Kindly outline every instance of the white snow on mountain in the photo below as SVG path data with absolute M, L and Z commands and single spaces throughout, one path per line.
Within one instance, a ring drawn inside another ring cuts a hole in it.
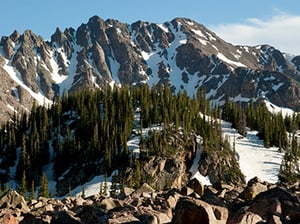
M 262 180 L 270 183 L 274 183 L 278 182 L 278 178 L 279 170 L 283 154 L 278 151 L 278 147 L 265 148 L 262 140 L 257 137 L 257 131 L 247 130 L 247 135 L 244 137 L 239 134 L 235 129 L 231 128 L 231 123 L 222 121 L 222 129 L 224 137 L 228 137 L 232 147 L 235 141 L 235 150 L 237 154 L 237 158 L 242 172 L 245 176 L 247 182 L 254 177 L 258 177 Z
M 271 113 L 276 114 L 281 113 L 283 117 L 289 116 L 292 117 L 295 112 L 295 111 L 289 108 L 287 108 L 279 107 L 273 104 L 269 101 L 265 99 L 264 102 L 267 107 L 267 108 Z
M 51 72 L 52 80 L 57 84 L 59 84 L 62 83 L 66 78 L 67 80 L 67 76 L 61 75 L 59 73 L 59 67 L 57 63 L 54 58 L 55 58 L 54 56 L 55 52 L 52 51 L 50 54 L 50 64 L 52 68 L 52 74 Z M 66 59 L 64 58 L 66 58 L 64 53 L 63 52 L 61 49 L 57 49 L 57 52 L 60 52 L 61 55 L 64 55 L 63 57 L 65 61 Z
M 248 67 L 240 62 L 234 61 L 230 59 L 229 59 L 224 55 L 222 53 L 218 53 L 217 56 L 219 59 L 229 64 L 234 66 L 235 67 Z
M 120 67 L 120 65 L 114 57 L 114 56 L 110 57 L 109 56 L 110 68 L 112 77 L 115 82 L 119 84 L 121 83 L 119 78 L 118 75 L 118 71 Z M 112 53 L 113 55 L 113 52 Z
M 52 101 L 45 97 L 43 93 L 39 92 L 40 93 L 37 93 L 32 90 L 24 83 L 21 75 L 15 68 L 11 66 L 9 61 L 6 58 L 5 60 L 5 65 L 3 66 L 4 70 L 8 73 L 12 80 L 13 80 L 18 84 L 24 88 L 37 102 L 39 105 L 43 105 L 48 106 L 46 105 L 51 105 Z
M 111 176 L 107 177 L 104 175 L 95 176 L 92 180 L 88 182 L 83 185 L 78 186 L 70 191 L 68 194 L 69 195 L 78 197 L 82 195 L 84 189 L 85 197 L 87 197 L 99 194 L 101 190 L 103 194 L 109 195 L 109 191 L 111 187 L 112 183 L 112 177 L 118 173 L 119 172 L 115 171 L 113 172 L 112 172 Z M 107 189 L 104 188 L 106 188 L 105 185 L 107 186 Z
M 77 57 L 77 53 L 83 48 L 78 45 L 75 45 L 74 43 L 73 49 L 74 47 L 74 51 L 70 60 L 68 60 L 65 54 L 62 50 L 60 50 L 58 51 L 62 54 L 65 61 L 64 61 L 66 66 L 68 69 L 68 76 L 63 76 L 61 77 L 53 72 L 52 75 L 53 81 L 54 79 L 59 86 L 60 88 L 60 95 L 61 93 L 61 96 L 64 91 L 68 91 L 74 84 L 74 77 L 76 74 Z M 52 64 L 55 64 L 57 62 L 52 62 Z

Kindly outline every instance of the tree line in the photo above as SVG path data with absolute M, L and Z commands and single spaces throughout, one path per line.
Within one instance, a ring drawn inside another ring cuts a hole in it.
M 2 125 L 0 129 L 0 177 L 1 189 L 12 178 L 18 182 L 22 192 L 26 191 L 30 192 L 38 186 L 46 183 L 43 170 L 47 164 L 53 163 L 53 170 L 56 180 L 74 164 L 84 164 L 88 162 L 104 162 L 105 173 L 109 174 L 116 169 L 120 169 L 120 181 L 127 185 L 122 168 L 131 167 L 135 172 L 131 185 L 138 186 L 148 178 L 141 168 L 150 156 L 157 155 L 170 155 L 176 153 L 179 143 L 169 144 L 168 138 L 180 128 L 185 136 L 192 132 L 203 137 L 203 146 L 207 153 L 225 149 L 232 153 L 226 141 L 222 136 L 222 130 L 217 118 L 221 118 L 230 122 L 242 135 L 246 135 L 246 126 L 258 131 L 260 137 L 264 140 L 266 147 L 275 145 L 284 150 L 299 153 L 298 146 L 293 150 L 288 150 L 291 145 L 286 134 L 287 130 L 292 133 L 299 129 L 300 123 L 300 117 L 296 115 L 292 117 L 284 117 L 280 114 L 269 113 L 263 105 L 251 101 L 246 105 L 236 104 L 227 99 L 222 107 L 211 107 L 209 102 L 205 97 L 205 89 L 199 88 L 195 96 L 189 97 L 186 91 L 173 92 L 169 86 L 148 87 L 148 85 L 132 86 L 125 85 L 121 87 L 108 88 L 101 90 L 86 90 L 70 93 L 63 92 L 62 96 L 57 96 L 52 105 L 47 107 L 34 104 L 30 113 L 15 114 L 12 120 Z M 137 159 L 132 157 L 131 153 L 128 149 L 127 142 L 132 135 L 136 120 L 135 115 L 138 110 L 140 114 L 138 127 L 142 129 L 156 125 L 162 126 L 162 131 L 150 133 L 148 137 L 141 140 L 141 157 Z M 184 138 L 186 140 L 180 143 L 186 151 L 191 150 L 193 143 Z M 11 177 L 13 168 L 16 170 L 15 176 Z

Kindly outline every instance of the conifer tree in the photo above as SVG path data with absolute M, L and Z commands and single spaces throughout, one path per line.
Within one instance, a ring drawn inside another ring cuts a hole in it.
M 25 197 L 27 190 L 27 185 L 26 174 L 24 170 L 23 173 L 21 181 L 19 187 L 19 193 L 24 197 Z
M 45 174 L 43 174 L 40 182 L 39 194 L 38 192 L 39 197 L 43 197 L 48 198 L 48 180 Z
M 32 180 L 31 185 L 30 195 L 29 198 L 30 200 L 35 199 L 35 189 L 34 180 Z
M 99 195 L 102 196 L 103 194 L 103 184 L 104 183 L 100 182 L 99 189 Z
M 238 131 L 241 135 L 246 136 L 247 132 L 246 134 L 246 115 L 241 107 L 241 104 L 238 110 L 238 117 L 236 122 L 234 123 L 236 123 L 236 127 Z
M 105 178 L 103 186 L 103 193 L 102 194 L 106 197 L 107 197 L 109 192 L 108 191 L 108 186 L 107 177 L 107 173 L 105 173 Z
M 6 194 L 9 190 L 9 184 L 8 181 L 5 185 L 4 193 L 5 192 Z
M 232 116 L 233 116 L 232 104 L 231 103 L 229 99 L 228 95 L 226 95 L 225 100 L 225 102 L 222 108 L 222 119 L 226 121 L 233 122 Z
M 86 197 L 85 192 L 85 186 L 83 186 L 82 189 L 81 197 L 84 198 Z

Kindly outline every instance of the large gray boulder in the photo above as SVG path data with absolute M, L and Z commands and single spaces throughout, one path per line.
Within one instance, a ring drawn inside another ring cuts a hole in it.
M 175 213 L 172 220 L 172 223 L 177 224 L 182 224 L 186 223 L 193 224 L 199 223 L 208 224 L 212 223 L 217 224 L 226 224 L 227 222 L 228 216 L 228 212 L 227 208 L 222 207 L 214 205 L 212 205 L 200 200 L 191 198 L 181 198 L 178 202 L 175 208 Z
M 20 194 L 13 190 L 9 190 L 7 193 L 2 196 L 0 200 L 0 204 L 1 212 L 5 210 L 10 210 L 14 211 L 18 210 L 23 213 L 26 213 L 30 211 L 29 207 L 28 207 L 26 202 L 23 196 L 20 195 Z

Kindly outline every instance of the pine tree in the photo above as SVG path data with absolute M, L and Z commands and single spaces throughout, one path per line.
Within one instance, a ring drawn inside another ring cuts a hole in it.
M 111 196 L 115 196 L 119 194 L 120 193 L 119 190 L 118 183 L 120 183 L 120 175 L 116 174 L 115 173 L 112 177 L 111 185 L 110 190 L 110 194 Z
M 39 195 L 38 193 L 39 197 L 43 197 L 48 198 L 48 180 L 45 174 L 43 174 L 40 182 Z
M 107 173 L 105 173 L 105 180 L 103 186 L 103 194 L 106 198 L 107 197 L 109 192 L 108 191 L 108 186 L 107 177 Z
M 236 124 L 236 127 L 238 131 L 241 135 L 246 136 L 247 132 L 246 131 L 246 115 L 241 107 L 241 105 L 238 110 L 238 116 Z
M 103 184 L 104 183 L 100 182 L 99 191 L 99 195 L 102 196 L 103 194 Z
M 296 157 L 294 157 L 290 151 L 287 151 L 284 156 L 284 157 L 280 166 L 279 175 L 280 180 L 283 182 L 288 182 L 292 183 L 299 179 L 300 177 L 300 172 L 298 160 L 300 160 Z
M 34 180 L 32 180 L 31 185 L 30 195 L 29 198 L 30 200 L 35 199 L 35 187 Z
M 5 185 L 5 189 L 4 191 L 6 194 L 9 190 L 9 183 L 7 182 Z
M 226 121 L 233 122 L 232 115 L 233 112 L 232 109 L 231 103 L 229 99 L 228 95 L 226 95 L 225 100 L 225 102 L 222 108 L 222 119 Z
M 24 170 L 23 173 L 21 181 L 19 187 L 19 193 L 24 197 L 25 197 L 27 189 L 27 185 L 26 174 Z
M 81 197 L 84 198 L 86 197 L 85 192 L 85 186 L 83 186 L 82 189 Z
M 286 151 L 281 164 L 279 172 L 279 178 L 284 182 L 288 182 L 292 183 L 299 179 L 300 177 L 299 156 L 299 147 L 297 141 L 297 139 L 294 134 L 293 134 L 290 145 Z

